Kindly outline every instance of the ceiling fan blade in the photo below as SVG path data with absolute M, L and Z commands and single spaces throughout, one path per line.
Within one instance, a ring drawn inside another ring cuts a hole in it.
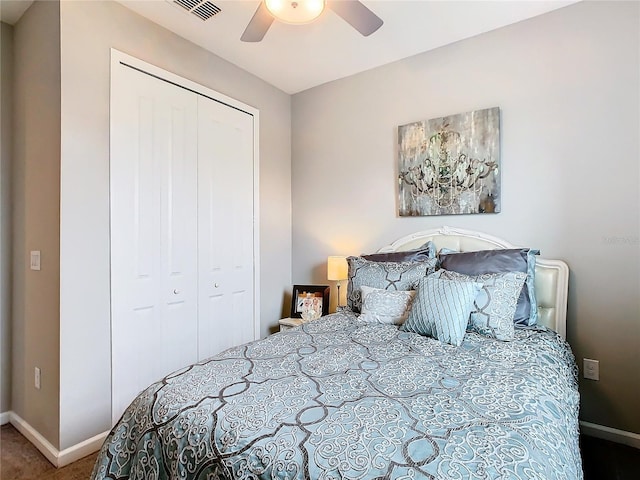
M 364 36 L 369 36 L 381 27 L 384 21 L 358 0 L 336 0 L 327 2 L 327 6 Z
M 258 42 L 262 40 L 274 20 L 274 18 L 267 9 L 264 1 L 261 1 L 251 20 L 250 21 L 241 37 L 241 41 L 248 42 Z

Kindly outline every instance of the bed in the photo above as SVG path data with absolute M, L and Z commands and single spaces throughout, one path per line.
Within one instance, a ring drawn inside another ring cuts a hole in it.
M 229 350 L 170 375 L 141 392 L 108 435 L 94 467 L 92 479 L 303 479 L 579 479 L 583 478 L 579 448 L 577 370 L 565 333 L 568 268 L 562 261 L 536 258 L 534 271 L 516 275 L 514 281 L 534 280 L 536 323 L 516 326 L 507 341 L 489 337 L 478 330 L 466 330 L 459 345 L 411 332 L 411 324 L 418 316 L 416 303 L 425 304 L 426 281 L 479 294 L 483 282 L 432 279 L 434 271 L 420 278 L 405 323 L 366 321 L 369 296 L 363 297 L 358 314 L 348 308 L 300 326 Z M 444 227 L 406 236 L 376 252 L 380 255 L 415 251 L 426 245 L 459 260 L 469 253 L 513 251 L 518 248 L 503 240 L 481 233 Z M 378 261 L 356 258 L 352 262 L 365 262 L 367 268 L 379 267 Z M 349 284 L 358 284 L 356 272 Z

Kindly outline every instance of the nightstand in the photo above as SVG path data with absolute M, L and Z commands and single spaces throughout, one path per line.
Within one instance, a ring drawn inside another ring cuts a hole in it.
M 304 323 L 302 319 L 300 318 L 292 318 L 288 317 L 290 318 L 284 318 L 279 320 L 280 332 L 285 331 L 290 329 L 294 327 L 302 325 Z

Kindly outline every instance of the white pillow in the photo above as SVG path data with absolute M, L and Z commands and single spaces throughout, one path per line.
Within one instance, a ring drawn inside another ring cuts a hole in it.
M 415 295 L 415 290 L 403 291 L 392 291 L 365 286 L 361 286 L 362 298 L 362 303 L 360 320 L 369 323 L 376 323 L 402 325 L 409 314 L 413 298 Z

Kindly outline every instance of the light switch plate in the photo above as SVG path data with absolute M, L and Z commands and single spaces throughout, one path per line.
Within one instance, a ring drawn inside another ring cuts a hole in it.
M 30 254 L 30 269 L 33 270 L 38 270 L 38 272 L 41 268 L 41 252 L 39 251 L 31 251 Z

